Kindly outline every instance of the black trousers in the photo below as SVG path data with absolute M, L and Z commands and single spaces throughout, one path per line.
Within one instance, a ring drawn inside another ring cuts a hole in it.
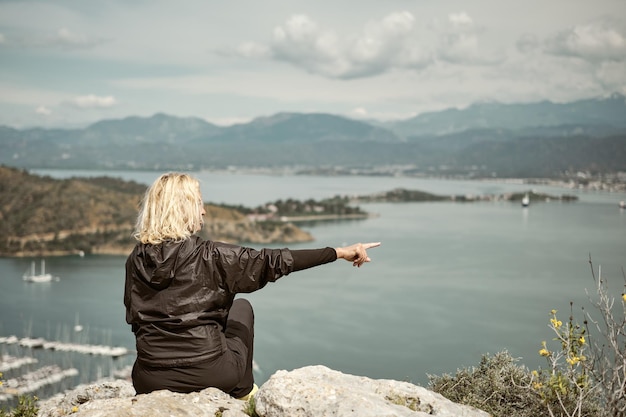
M 150 367 L 136 360 L 132 372 L 132 380 L 137 394 L 148 393 L 156 390 L 165 389 L 175 392 L 187 392 L 198 391 L 210 387 L 216 387 L 236 398 L 244 397 L 252 390 L 254 383 L 252 367 L 254 336 L 254 313 L 251 305 L 246 299 L 236 299 L 230 310 L 225 332 L 227 348 L 225 353 L 209 361 L 191 366 L 171 368 Z

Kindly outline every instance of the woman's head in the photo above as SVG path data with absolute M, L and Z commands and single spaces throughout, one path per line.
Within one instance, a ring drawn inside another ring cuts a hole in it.
M 204 209 L 198 180 L 187 174 L 172 172 L 160 176 L 147 190 L 143 199 L 133 236 L 143 243 L 157 244 L 167 240 L 183 240 L 202 228 L 203 222 Z

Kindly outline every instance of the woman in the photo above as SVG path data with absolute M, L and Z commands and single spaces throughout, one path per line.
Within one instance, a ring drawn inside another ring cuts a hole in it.
M 205 212 L 198 180 L 186 174 L 170 173 L 161 176 L 149 187 L 143 199 L 134 235 L 138 242 L 126 262 L 126 277 L 124 299 L 127 321 L 131 326 L 136 338 L 137 355 L 132 374 L 133 384 L 138 394 L 161 389 L 182 392 L 196 391 L 215 386 L 236 398 L 247 399 L 257 390 L 252 373 L 254 317 L 250 303 L 243 299 L 234 299 L 236 294 L 253 292 L 287 274 L 344 258 L 359 267 L 370 260 L 366 251 L 380 243 L 357 244 L 346 247 L 308 250 L 270 249 L 257 250 L 240 246 L 204 240 L 194 234 L 202 229 Z

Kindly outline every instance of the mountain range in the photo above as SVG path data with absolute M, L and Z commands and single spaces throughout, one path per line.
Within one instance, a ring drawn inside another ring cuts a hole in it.
M 150 117 L 129 117 L 117 120 L 103 120 L 82 129 L 16 129 L 0 125 L 0 164 L 23 168 L 184 170 L 263 167 L 270 168 L 299 167 L 307 170 L 324 168 L 363 169 L 398 166 L 412 173 L 488 176 L 558 177 L 567 172 L 588 171 L 596 173 L 626 171 L 626 97 L 620 94 L 566 103 L 541 102 L 521 104 L 475 103 L 466 108 L 424 113 L 410 119 L 391 122 L 364 121 L 323 113 L 282 113 L 255 119 L 250 122 L 226 127 L 214 125 L 199 118 L 181 118 L 158 113 Z

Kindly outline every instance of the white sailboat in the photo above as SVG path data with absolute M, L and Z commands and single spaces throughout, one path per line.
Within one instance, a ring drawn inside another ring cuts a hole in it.
M 82 331 L 83 329 L 83 325 L 81 325 L 79 321 L 79 316 L 77 311 L 76 316 L 76 318 L 75 322 L 74 331 L 78 333 Z
M 31 267 L 30 273 L 26 272 L 23 276 L 24 281 L 31 282 L 39 283 L 44 282 L 48 282 L 52 281 L 53 277 L 51 274 L 45 272 L 45 261 L 43 258 L 41 261 L 41 270 L 40 274 L 36 274 L 35 265 L 35 261 L 32 262 Z
M 524 194 L 526 195 L 522 198 L 522 207 L 528 207 L 530 202 L 530 199 L 528 194 Z

